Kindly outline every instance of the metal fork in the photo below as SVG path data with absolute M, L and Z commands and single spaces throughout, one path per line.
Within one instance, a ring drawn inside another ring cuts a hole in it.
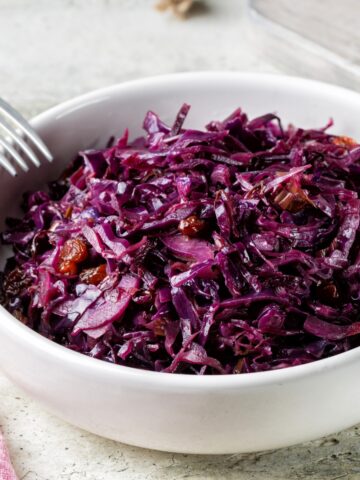
M 17 111 L 6 102 L 0 98 L 0 164 L 11 176 L 16 176 L 17 172 L 14 163 L 20 167 L 24 171 L 28 171 L 29 167 L 27 163 L 29 160 L 38 167 L 42 164 L 39 157 L 27 143 L 29 139 L 45 159 L 50 162 L 54 159 L 49 149 L 30 125 Z

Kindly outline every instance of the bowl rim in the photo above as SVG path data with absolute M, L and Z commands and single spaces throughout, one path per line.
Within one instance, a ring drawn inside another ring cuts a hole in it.
M 360 358 L 360 347 L 322 359 L 305 364 L 267 371 L 237 374 L 194 375 L 179 373 L 156 372 L 106 362 L 69 349 L 46 338 L 23 324 L 4 308 L 0 305 L 0 315 L 5 317 L 6 321 L 0 323 L 0 331 L 5 330 L 24 344 L 30 343 L 41 354 L 49 355 L 53 358 L 88 372 L 98 373 L 114 381 L 125 377 L 130 380 L 141 381 L 148 385 L 168 387 L 189 387 L 200 390 L 217 390 L 221 387 L 229 389 L 237 389 L 243 387 L 259 387 L 269 384 L 281 385 L 285 382 L 291 382 L 307 376 L 318 375 L 325 371 L 341 368 Z M 44 125 L 87 105 L 100 102 L 116 93 L 124 94 L 128 91 L 146 88 L 153 88 L 165 83 L 174 85 L 191 80 L 200 83 L 210 79 L 214 81 L 237 81 L 258 86 L 271 85 L 271 84 L 293 90 L 300 88 L 305 92 L 321 91 L 327 95 L 335 95 L 360 100 L 359 93 L 342 87 L 310 79 L 273 73 L 262 73 L 223 71 L 200 71 L 159 75 L 132 80 L 100 88 L 57 104 L 36 116 L 30 122 L 36 130 Z

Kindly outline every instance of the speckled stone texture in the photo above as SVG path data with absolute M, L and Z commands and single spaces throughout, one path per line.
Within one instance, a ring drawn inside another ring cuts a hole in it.
M 153 9 L 154 0 L 0 0 L 0 94 L 29 117 L 61 101 L 92 89 L 142 76 L 181 71 L 229 69 L 274 72 L 280 71 L 253 46 L 243 15 L 243 2 L 239 0 L 207 0 L 205 7 L 187 21 L 180 21 L 167 13 L 161 14 Z M 0 425 L 6 437 L 14 465 L 20 480 L 160 480 L 165 479 L 292 480 L 306 479 L 331 480 L 339 479 L 350 480 L 360 479 L 360 430 L 356 427 L 328 438 L 286 449 L 255 454 L 215 456 L 198 456 L 169 454 L 139 449 L 97 437 L 69 425 L 50 415 L 0 374 Z M 282 71 L 292 73 L 283 61 Z

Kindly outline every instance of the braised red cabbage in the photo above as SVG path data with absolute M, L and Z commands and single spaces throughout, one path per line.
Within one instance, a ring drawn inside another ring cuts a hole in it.
M 8 228 L 2 235 L 3 243 L 13 245 L 13 257 L 9 259 L 2 275 L 2 304 L 21 321 L 42 335 L 75 351 L 113 363 L 156 371 L 201 374 L 223 374 L 255 372 L 299 365 L 346 351 L 360 345 L 360 206 L 358 196 L 360 189 L 360 146 L 350 138 L 326 133 L 332 122 L 320 129 L 284 128 L 276 115 L 267 114 L 251 120 L 239 108 L 223 121 L 213 121 L 202 131 L 182 127 L 190 106 L 183 105 L 172 126 L 165 125 L 154 112 L 148 112 L 144 121 L 145 136 L 129 143 L 127 132 L 113 145 L 103 150 L 84 151 L 48 189 L 25 195 L 23 219 L 8 218 Z

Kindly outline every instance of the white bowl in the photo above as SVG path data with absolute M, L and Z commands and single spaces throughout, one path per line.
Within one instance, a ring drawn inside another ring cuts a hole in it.
M 73 352 L 46 339 L 24 326 L 1 307 L 0 312 L 0 366 L 12 380 L 59 417 L 94 433 L 134 445 L 169 451 L 195 453 L 218 453 L 247 452 L 281 447 L 313 439 L 348 427 L 360 421 L 360 348 L 309 364 L 275 371 L 237 375 L 204 377 L 150 372 L 110 364 Z M 222 119 L 239 105 L 252 115 L 275 111 L 285 120 L 306 127 L 323 126 L 331 116 L 336 120 L 336 132 L 360 138 L 360 95 L 334 86 L 302 79 L 278 76 L 230 73 L 192 73 L 158 77 L 126 83 L 97 91 L 62 104 L 36 117 L 33 124 L 55 154 L 56 162 L 12 179 L 1 171 L 0 182 L 1 219 L 13 212 L 22 191 L 40 186 L 57 175 L 78 150 L 90 146 L 104 146 L 111 134 L 119 135 L 128 126 L 133 136 L 140 134 L 143 116 L 149 108 L 158 112 L 163 119 L 171 121 L 184 100 L 193 106 L 186 125 L 200 127 L 212 119 Z

